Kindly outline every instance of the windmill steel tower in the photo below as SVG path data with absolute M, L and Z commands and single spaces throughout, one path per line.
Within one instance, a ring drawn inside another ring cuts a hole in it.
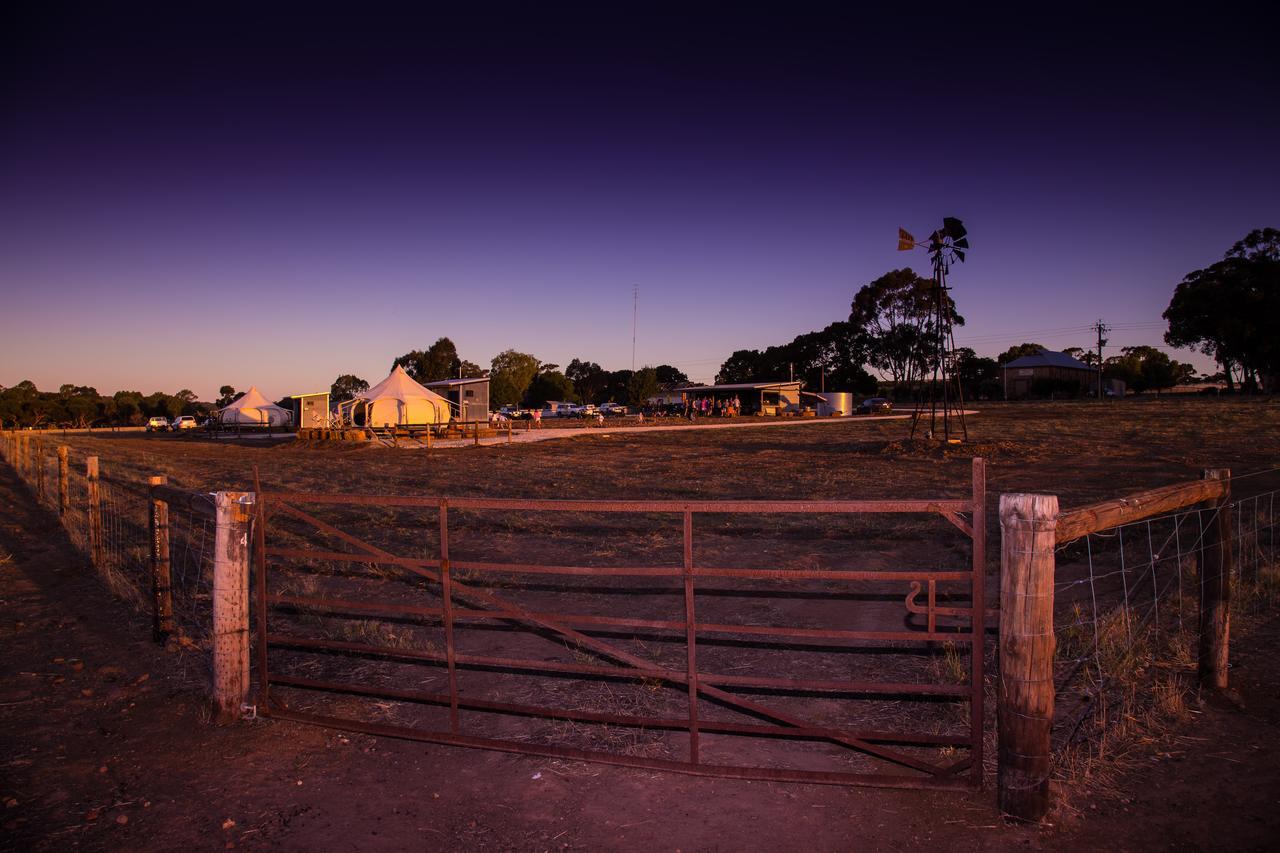
M 898 251 L 905 251 L 924 246 L 930 255 L 933 268 L 933 285 L 931 289 L 929 311 L 918 319 L 918 330 L 928 341 L 928 352 L 922 374 L 933 373 L 923 389 L 928 398 L 927 405 L 922 396 L 918 397 L 911 423 L 911 438 L 915 436 L 927 409 L 929 421 L 926 438 L 937 438 L 940 419 L 942 439 L 948 442 L 967 440 L 962 389 L 956 373 L 956 352 L 953 330 L 955 308 L 946 283 L 951 263 L 964 261 L 969 245 L 967 230 L 959 219 L 945 216 L 942 228 L 935 230 L 926 242 L 919 242 L 908 232 L 899 227 Z M 957 422 L 959 438 L 952 437 L 952 419 Z

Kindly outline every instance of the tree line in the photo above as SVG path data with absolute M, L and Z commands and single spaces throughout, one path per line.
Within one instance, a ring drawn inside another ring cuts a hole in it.
M 852 300 L 848 317 L 821 330 L 799 335 L 787 344 L 733 352 L 721 365 L 715 381 L 725 383 L 800 379 L 806 387 L 869 393 L 884 389 L 907 395 L 935 369 L 937 332 L 933 281 L 907 269 L 892 270 L 859 289 Z M 1187 275 L 1177 286 L 1164 318 L 1170 326 L 1163 339 L 1171 346 L 1196 349 L 1215 358 L 1228 389 L 1259 390 L 1267 376 L 1273 391 L 1280 377 L 1280 229 L 1266 228 L 1252 231 L 1230 249 L 1222 261 Z M 1151 346 L 1131 346 L 1102 361 L 1102 377 L 1121 380 L 1136 393 L 1162 390 L 1197 379 L 1195 368 Z M 1000 365 L 1049 347 L 1028 342 L 1010 348 L 993 359 L 982 357 L 967 347 L 949 353 L 953 370 L 967 399 L 1002 397 Z M 1097 366 L 1097 355 L 1083 347 L 1071 347 L 1064 351 L 1091 366 Z M 955 327 L 966 323 L 947 294 L 942 307 Z M 1045 388 L 1050 393 L 1068 388 Z
M 781 345 L 733 352 L 721 365 L 715 380 L 724 384 L 797 378 L 809 387 L 873 394 L 883 381 L 902 391 L 932 372 L 937 331 L 933 318 L 933 282 L 906 268 L 890 271 L 856 291 L 847 317 Z M 1214 358 L 1229 389 L 1274 391 L 1280 375 L 1280 229 L 1265 228 L 1252 231 L 1228 250 L 1221 261 L 1183 277 L 1162 317 L 1170 324 L 1163 340 L 1171 346 L 1196 349 Z M 613 401 L 637 405 L 661 391 L 692 384 L 680 369 L 667 364 L 612 372 L 589 360 L 574 357 L 565 368 L 511 348 L 494 356 L 487 369 L 461 358 L 449 337 L 442 337 L 425 350 L 413 350 L 392 360 L 418 382 L 488 376 L 492 405 L 542 406 L 549 400 L 601 403 Z M 199 415 L 229 404 L 243 394 L 223 385 L 214 404 L 201 403 L 188 388 L 176 393 L 121 391 L 107 397 L 92 387 L 64 384 L 55 392 L 40 391 L 29 379 L 0 390 L 0 426 L 47 426 L 140 425 L 153 416 Z M 1161 390 L 1195 379 L 1195 369 L 1150 346 L 1132 346 L 1102 362 L 1102 377 L 1122 380 L 1136 393 Z M 1010 348 L 992 360 L 966 347 L 949 354 L 967 399 L 1001 397 L 1000 365 L 1048 347 L 1028 342 Z M 330 390 L 334 401 L 347 400 L 369 388 L 368 382 L 350 373 L 337 376 Z M 1071 347 L 1065 351 L 1088 365 L 1097 365 L 1097 355 L 1086 348 Z M 956 327 L 965 323 L 948 296 L 943 307 Z
M 636 371 L 626 370 L 610 371 L 589 360 L 574 358 L 563 370 L 558 363 L 544 362 L 532 354 L 509 349 L 494 356 L 487 369 L 460 357 L 455 344 L 447 337 L 442 337 L 425 350 L 415 350 L 393 359 L 390 368 L 401 367 L 414 380 L 423 384 L 447 379 L 487 377 L 490 381 L 490 405 L 541 407 L 551 400 L 588 403 L 617 402 L 637 406 L 660 391 L 690 383 L 687 375 L 671 365 L 648 366 Z M 369 389 L 369 382 L 352 374 L 343 374 L 336 378 L 330 389 L 331 400 L 341 403 Z
M 31 380 L 24 380 L 11 387 L 0 387 L 0 427 L 53 427 L 84 428 L 101 425 L 142 425 L 149 417 L 162 416 L 170 419 L 183 415 L 199 415 L 213 407 L 200 403 L 192 390 L 184 389 L 172 394 L 158 391 L 148 395 L 135 391 L 120 391 L 110 396 L 102 395 L 93 387 L 64 384 L 55 392 L 41 392 Z

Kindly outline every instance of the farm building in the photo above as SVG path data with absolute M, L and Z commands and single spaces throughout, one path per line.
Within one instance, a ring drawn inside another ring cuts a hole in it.
M 743 414 L 757 414 L 774 415 L 786 412 L 798 412 L 801 407 L 801 381 L 743 383 L 677 388 L 650 398 L 650 404 L 664 406 L 680 405 L 704 398 L 722 401 L 737 398 Z
M 1039 353 L 1015 359 L 1001 366 L 1005 399 L 1019 399 L 1029 397 L 1079 396 L 1097 393 L 1098 370 L 1064 353 L 1042 349 Z
M 331 422 L 330 399 L 330 392 L 318 392 L 291 396 L 294 401 L 294 410 L 293 414 L 294 422 L 299 428 L 328 428 Z
M 456 418 L 463 421 L 487 421 L 489 410 L 489 377 L 449 379 L 424 383 L 425 387 L 447 398 L 452 405 Z

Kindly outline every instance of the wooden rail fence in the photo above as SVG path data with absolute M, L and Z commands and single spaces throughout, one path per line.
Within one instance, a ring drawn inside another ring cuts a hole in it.
M 1094 533 L 1189 507 L 1213 509 L 1213 521 L 1205 530 L 1200 607 L 1199 676 L 1202 687 L 1221 690 L 1228 686 L 1229 617 L 1232 525 L 1230 470 L 1208 469 L 1200 480 L 1171 485 L 1060 512 L 1056 495 L 1002 494 L 999 509 L 1001 527 L 1000 678 L 998 701 L 998 803 L 1003 812 L 1022 821 L 1040 821 L 1050 809 L 1050 737 L 1055 701 L 1054 667 L 1056 644 L 1053 616 L 1057 545 Z

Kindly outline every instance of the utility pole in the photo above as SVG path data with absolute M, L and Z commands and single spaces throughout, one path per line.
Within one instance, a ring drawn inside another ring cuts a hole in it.
M 636 334 L 638 311 L 638 285 L 633 285 L 633 341 L 631 367 L 633 375 L 635 371 L 636 339 Z
M 1097 396 L 1100 401 L 1103 399 L 1103 384 L 1102 371 L 1103 365 L 1102 356 L 1103 346 L 1107 344 L 1107 339 L 1103 336 L 1111 330 L 1107 327 L 1100 318 L 1093 326 L 1097 336 L 1097 354 L 1098 358 L 1097 369 L 1098 373 L 1097 392 Z

